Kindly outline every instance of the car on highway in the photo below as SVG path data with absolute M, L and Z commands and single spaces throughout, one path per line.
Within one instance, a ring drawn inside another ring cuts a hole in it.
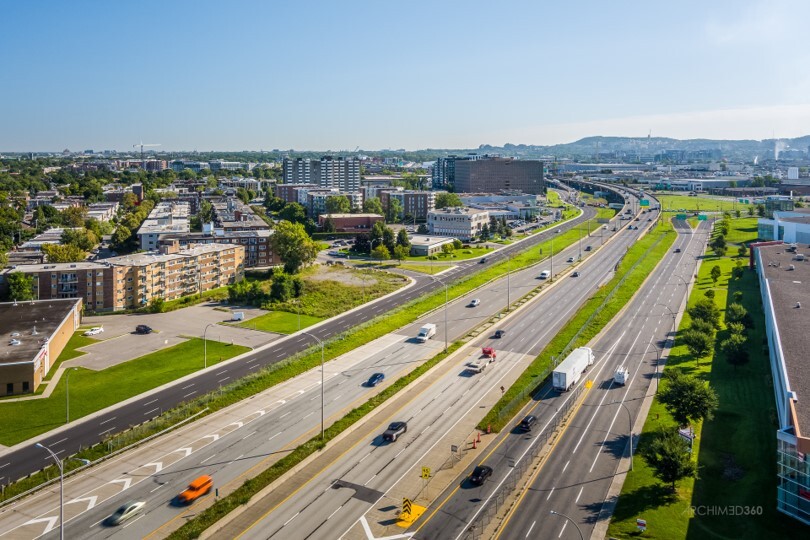
M 573 263 L 574 261 L 574 257 L 570 257 L 567 259 L 567 263 Z
M 579 271 L 575 271 L 570 275 L 573 277 L 578 277 L 580 276 L 580 272 Z
M 406 433 L 407 431 L 407 423 L 403 421 L 397 421 L 391 423 L 383 434 L 383 439 L 387 441 L 394 442 L 396 441 L 398 437 Z
M 473 298 L 469 304 L 469 307 L 475 307 L 479 306 L 481 302 L 480 299 L 476 298 L 474 300 Z
M 145 501 L 128 501 L 122 505 L 112 514 L 105 520 L 105 524 L 109 526 L 117 526 L 128 520 L 142 511 L 145 504 Z
M 374 387 L 378 384 L 383 381 L 385 377 L 383 373 L 378 372 L 371 375 L 367 382 L 366 381 L 366 386 L 370 387 Z
M 84 336 L 94 336 L 103 333 L 104 331 L 103 327 L 93 327 L 83 333 Z
M 674 253 L 681 253 L 681 248 L 675 248 Z
M 191 482 L 186 489 L 177 496 L 177 503 L 183 505 L 187 505 L 192 503 L 202 496 L 209 494 L 213 487 L 213 480 L 211 476 L 207 475 L 202 475 Z
M 587 251 L 591 251 L 592 247 L 593 246 L 587 245 L 584 250 Z
M 543 270 L 539 275 L 539 279 L 548 279 L 551 275 L 550 271 L 548 270 Z
M 476 485 L 481 485 L 492 475 L 493 471 L 491 467 L 484 465 L 477 465 L 474 469 L 470 476 L 470 482 Z
M 135 331 L 138 334 L 150 334 L 153 330 L 152 328 L 146 325 L 137 325 Z
M 527 415 L 520 423 L 518 426 L 519 429 L 524 432 L 529 432 L 536 423 L 537 421 L 537 417 L 533 415 Z
M 494 359 L 497 357 L 497 354 L 493 347 L 483 347 L 482 350 L 482 355 L 489 358 Z
M 487 262 L 487 258 L 485 257 L 479 260 L 479 264 L 483 264 Z
M 494 338 L 498 338 L 499 339 L 505 336 L 507 331 L 500 329 L 494 333 Z

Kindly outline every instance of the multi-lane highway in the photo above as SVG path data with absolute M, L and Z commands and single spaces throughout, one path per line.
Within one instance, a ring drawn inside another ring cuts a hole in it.
M 629 429 L 627 414 L 637 418 L 641 403 L 657 373 L 657 359 L 668 338 L 672 337 L 674 315 L 678 312 L 686 292 L 686 285 L 695 269 L 695 257 L 702 253 L 708 227 L 704 226 L 695 235 L 684 222 L 675 222 L 680 234 L 673 248 L 620 316 L 593 344 L 596 362 L 580 385 L 591 379 L 593 385 L 583 403 L 574 403 L 575 393 L 559 393 L 546 386 L 524 412 L 539 417 L 536 426 L 529 435 L 513 430 L 505 430 L 480 461 L 493 468 L 492 478 L 471 497 L 463 481 L 456 482 L 443 494 L 411 530 L 416 538 L 479 538 L 486 531 L 490 532 L 496 498 L 502 504 L 509 489 L 521 482 L 512 475 L 531 468 L 525 463 L 547 439 L 544 434 L 554 427 L 559 411 L 575 405 L 578 414 L 570 421 L 531 485 L 521 492 L 523 497 L 509 515 L 506 526 L 497 532 L 503 538 L 578 538 L 578 532 L 563 518 L 549 514 L 552 510 L 571 516 L 582 529 L 586 537 L 599 515 L 609 486 L 616 472 L 619 459 L 627 447 Z M 612 375 L 619 364 L 630 368 L 631 380 L 624 388 L 612 384 Z
M 161 410 L 168 410 L 183 402 L 205 394 L 231 382 L 291 356 L 315 344 L 315 340 L 304 334 L 273 343 L 268 347 L 216 369 L 212 368 L 182 381 L 110 409 L 89 419 L 75 421 L 68 426 L 38 439 L 43 444 L 51 448 L 61 457 L 69 456 L 100 441 L 106 437 L 139 424 Z M 381 315 L 413 299 L 442 287 L 440 282 L 425 276 L 415 276 L 416 283 L 411 287 L 332 319 L 307 331 L 319 339 L 326 340 Z M 29 444 L 0 453 L 0 485 L 8 484 L 52 463 L 49 455 Z M 503 259 L 548 239 L 555 232 L 547 231 L 532 236 L 522 242 L 506 247 L 487 258 L 489 264 Z M 460 264 L 443 275 L 441 280 L 450 282 L 470 275 L 485 266 L 473 261 Z M 559 229 L 565 230 L 594 217 L 596 210 L 584 207 L 582 216 L 560 225 Z

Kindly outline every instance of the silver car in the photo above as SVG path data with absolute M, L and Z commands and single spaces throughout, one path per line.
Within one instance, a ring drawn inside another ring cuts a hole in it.
M 112 515 L 107 518 L 106 523 L 109 525 L 114 526 L 119 525 L 141 512 L 145 504 L 145 501 L 128 501 L 117 509 Z

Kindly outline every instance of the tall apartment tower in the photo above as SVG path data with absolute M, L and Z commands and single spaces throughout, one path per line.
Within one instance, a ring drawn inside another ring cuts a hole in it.
M 529 194 L 545 194 L 544 167 L 544 162 L 536 160 L 520 160 L 509 158 L 487 158 L 489 159 L 455 161 L 455 193 L 478 193 L 485 192 L 492 193 L 502 191 L 519 191 Z
M 329 156 L 324 156 L 317 160 L 306 158 L 284 158 L 282 166 L 283 180 L 284 184 L 314 184 L 324 188 L 337 188 L 343 192 L 358 192 L 360 185 L 360 161 L 355 158 L 345 158 Z

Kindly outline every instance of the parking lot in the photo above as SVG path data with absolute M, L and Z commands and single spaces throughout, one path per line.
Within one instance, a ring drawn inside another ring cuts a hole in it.
M 65 367 L 80 366 L 95 370 L 100 370 L 180 343 L 190 337 L 202 337 L 207 327 L 207 339 L 246 346 L 255 348 L 280 338 L 280 335 L 227 325 L 218 324 L 229 321 L 232 317 L 231 311 L 214 310 L 220 304 L 213 303 L 193 306 L 166 313 L 154 314 L 128 314 L 85 317 L 82 322 L 83 326 L 103 326 L 104 332 L 92 337 L 100 342 L 81 349 L 87 354 L 64 363 Z M 235 308 L 234 311 L 243 312 L 246 320 L 267 312 L 256 308 Z M 136 325 L 146 325 L 154 329 L 151 334 L 140 335 L 135 333 Z

